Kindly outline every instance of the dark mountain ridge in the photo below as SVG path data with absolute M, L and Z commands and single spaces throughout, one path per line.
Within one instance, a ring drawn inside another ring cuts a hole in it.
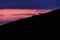
M 59 20 L 60 16 L 60 9 L 57 9 L 59 10 L 55 10 L 44 14 L 36 15 L 38 16 L 33 16 L 29 18 L 18 20 L 7 24 L 3 25 L 0 27 L 0 31 L 5 31 L 10 32 L 14 31 L 12 32 L 56 32 L 56 29 L 60 26 L 59 22 L 60 24 L 60 18 Z M 52 30 L 49 30 L 50 29 Z

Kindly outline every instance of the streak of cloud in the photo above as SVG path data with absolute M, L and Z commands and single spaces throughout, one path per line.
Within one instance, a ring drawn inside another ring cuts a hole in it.
M 5 15 L 1 14 L 0 13 L 0 17 Z

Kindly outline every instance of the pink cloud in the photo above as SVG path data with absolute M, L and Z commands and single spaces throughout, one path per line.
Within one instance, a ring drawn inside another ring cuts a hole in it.
M 9 20 L 12 21 L 17 20 L 21 18 L 25 18 L 33 16 L 32 14 L 39 15 L 39 13 L 44 14 L 44 13 L 52 11 L 53 10 L 43 10 L 31 9 L 0 9 L 0 20 L 4 20 L 3 21 Z M 17 15 L 15 16 L 12 15 Z M 27 16 L 27 14 L 28 14 L 28 15 Z M 31 15 L 30 16 L 30 14 L 31 14 Z M 5 16 L 2 16 L 3 15 Z

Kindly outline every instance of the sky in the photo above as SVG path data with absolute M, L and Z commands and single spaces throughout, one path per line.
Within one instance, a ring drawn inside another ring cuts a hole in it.
M 60 8 L 60 0 L 0 0 L 0 9 L 5 8 L 11 8 L 16 9 L 14 8 L 19 9 L 55 9 Z
M 13 21 L 18 20 L 16 19 L 25 18 L 33 16 L 29 14 L 36 14 L 40 13 L 45 14 L 43 13 L 49 12 L 53 10 L 58 9 L 60 8 L 60 0 L 0 0 L 0 25 L 3 24 Z M 26 15 L 27 14 L 29 15 Z
M 44 13 L 52 11 L 53 10 L 44 10 L 32 9 L 0 9 L 0 24 L 1 24 L 13 21 L 25 18 L 30 17 L 34 15 L 39 15 L 39 13 L 44 14 Z

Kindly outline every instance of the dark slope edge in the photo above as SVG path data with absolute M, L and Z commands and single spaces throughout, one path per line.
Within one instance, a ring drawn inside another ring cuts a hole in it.
M 57 10 L 56 10 L 49 12 L 45 14 L 41 14 L 36 16 L 33 16 L 29 18 L 18 20 L 4 25 L 0 26 L 0 31 L 5 31 L 10 32 L 14 31 L 12 32 L 56 32 L 56 27 L 57 29 L 60 25 L 59 22 L 60 24 L 60 9 L 59 9 Z

